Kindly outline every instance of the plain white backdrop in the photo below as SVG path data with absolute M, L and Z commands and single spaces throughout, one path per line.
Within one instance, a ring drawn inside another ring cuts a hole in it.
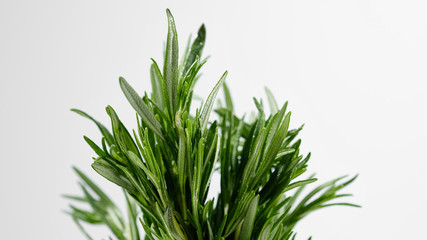
M 120 91 L 118 77 L 123 76 L 141 93 L 150 89 L 149 74 L 150 56 L 160 61 L 167 28 L 165 9 L 170 8 L 175 17 L 182 50 L 190 33 L 195 33 L 202 22 L 207 26 L 207 41 L 204 53 L 211 56 L 196 89 L 204 99 L 224 71 L 229 70 L 228 82 L 239 114 L 253 110 L 252 97 L 265 98 L 263 87 L 268 85 L 281 104 L 287 99 L 292 113 L 292 127 L 306 123 L 302 136 L 304 153 L 313 152 L 309 168 L 322 182 L 346 174 L 359 174 L 359 179 L 345 191 L 355 194 L 349 201 L 362 205 L 361 209 L 338 207 L 321 210 L 307 217 L 296 228 L 300 240 L 312 235 L 315 240 L 406 239 L 427 239 L 427 185 L 426 177 L 427 115 L 426 111 L 427 95 L 427 2 L 420 0 L 353 0 L 216 1 L 147 1 L 77 0 L 72 1 L 44 0 L 1 0 L 0 5 L 0 190 L 0 239 L 84 239 L 70 218 L 62 212 L 68 205 L 68 201 L 61 198 L 61 194 L 79 194 L 77 179 L 71 168 L 74 164 L 87 173 L 118 201 L 122 200 L 120 190 L 94 173 L 90 167 L 92 152 L 82 139 L 83 134 L 95 139 L 101 138 L 94 124 L 68 111 L 72 107 L 81 108 L 109 126 L 105 107 L 110 103 L 129 127 L 135 127 L 134 112 Z M 107 237 L 103 228 L 90 228 L 99 239 Z

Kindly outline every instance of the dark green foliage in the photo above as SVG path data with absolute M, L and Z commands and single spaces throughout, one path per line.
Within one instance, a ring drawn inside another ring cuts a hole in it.
M 123 77 L 119 79 L 121 89 L 137 114 L 138 128 L 129 133 L 112 107 L 108 106 L 106 110 L 111 119 L 112 132 L 81 110 L 73 111 L 95 122 L 103 136 L 100 147 L 89 138 L 84 137 L 97 156 L 92 164 L 93 169 L 108 180 L 123 188 L 127 205 L 127 218 L 122 214 L 111 200 L 87 177 L 75 168 L 82 181 L 83 197 L 65 196 L 70 199 L 89 204 L 90 210 L 83 210 L 71 205 L 69 213 L 87 237 L 92 239 L 80 223 L 103 224 L 109 227 L 117 239 L 140 239 L 138 225 L 145 231 L 145 239 L 219 240 L 224 239 L 246 240 L 253 239 L 295 239 L 293 229 L 296 223 L 309 213 L 320 208 L 335 205 L 358 206 L 331 200 L 351 195 L 337 193 L 357 177 L 344 181 L 342 177 L 322 184 L 304 196 L 300 196 L 305 186 L 317 180 L 312 176 L 305 178 L 300 177 L 306 170 L 310 154 L 304 157 L 300 152 L 301 141 L 296 137 L 303 128 L 289 129 L 291 114 L 287 109 L 287 102 L 280 109 L 270 91 L 266 90 L 271 114 L 265 113 L 262 101 L 254 100 L 258 113 L 255 120 L 249 121 L 236 116 L 230 92 L 224 82 L 228 72 L 223 74 L 204 103 L 197 110 L 194 117 L 190 113 L 194 86 L 200 75 L 199 71 L 205 62 L 200 60 L 206 36 L 204 24 L 199 30 L 197 37 L 184 53 L 182 62 L 178 65 L 178 40 L 173 17 L 167 9 L 169 30 L 167 40 L 163 73 L 154 60 L 151 66 L 152 95 L 141 97 Z M 219 170 L 221 178 L 221 191 L 215 199 L 207 199 L 212 173 Z M 225 106 L 216 108 L 217 121 L 209 121 L 216 97 L 222 86 L 225 97 Z

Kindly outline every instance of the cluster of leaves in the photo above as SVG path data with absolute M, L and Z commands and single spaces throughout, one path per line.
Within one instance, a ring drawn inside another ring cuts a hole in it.
M 262 101 L 255 100 L 258 113 L 254 120 L 248 121 L 235 115 L 229 90 L 224 83 L 227 73 L 226 71 L 193 117 L 190 113 L 194 86 L 200 75 L 199 71 L 206 61 L 201 59 L 205 38 L 205 27 L 201 25 L 196 39 L 187 48 L 179 63 L 177 34 L 173 17 L 167 9 L 168 31 L 163 72 L 154 60 L 151 66 L 152 95 L 140 97 L 124 78 L 120 78 L 120 87 L 137 114 L 138 128 L 131 133 L 127 130 L 112 107 L 108 106 L 106 110 L 111 119 L 112 131 L 82 111 L 73 109 L 77 113 L 91 120 L 97 125 L 103 136 L 100 146 L 86 136 L 84 138 L 97 155 L 92 164 L 94 170 L 123 189 L 128 207 L 127 220 L 105 193 L 80 171 L 74 168 L 82 180 L 83 197 L 65 196 L 71 199 L 89 204 L 91 210 L 83 210 L 72 205 L 69 213 L 86 236 L 92 239 L 80 223 L 103 224 L 109 227 L 117 239 L 130 239 L 137 240 L 141 238 L 138 228 L 139 221 L 145 233 L 145 239 L 175 239 L 179 240 L 208 239 L 212 240 L 231 239 L 241 240 L 254 239 L 295 239 L 294 227 L 297 222 L 314 210 L 333 205 L 358 206 L 349 203 L 331 202 L 331 200 L 350 195 L 336 193 L 356 178 L 345 181 L 339 178 L 318 186 L 301 199 L 298 198 L 306 185 L 317 180 L 312 176 L 302 180 L 296 179 L 306 171 L 310 153 L 304 158 L 300 153 L 301 140 L 296 140 L 301 128 L 288 130 L 291 113 L 287 111 L 287 102 L 280 109 L 268 89 L 267 94 L 271 113 L 266 115 Z M 208 199 L 208 193 L 213 171 L 219 171 L 221 178 L 221 191 L 216 199 Z M 216 96 L 223 86 L 226 104 L 215 109 L 219 120 L 209 122 Z

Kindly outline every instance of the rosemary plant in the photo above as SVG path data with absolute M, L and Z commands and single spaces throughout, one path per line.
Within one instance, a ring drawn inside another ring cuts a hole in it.
M 222 76 L 207 98 L 196 111 L 194 116 L 190 114 L 194 87 L 200 76 L 199 71 L 206 61 L 201 58 L 206 36 L 204 24 L 199 28 L 197 37 L 187 47 L 180 62 L 178 58 L 178 39 L 173 17 L 167 9 L 168 29 L 163 72 L 154 59 L 150 69 L 152 88 L 152 94 L 140 96 L 123 77 L 118 80 L 122 91 L 137 114 L 138 129 L 128 132 L 111 105 L 105 108 L 111 120 L 112 132 L 85 112 L 75 109 L 73 111 L 91 120 L 96 124 L 103 136 L 100 145 L 85 136 L 85 140 L 96 154 L 92 167 L 98 173 L 123 189 L 127 205 L 127 215 L 123 214 L 108 196 L 80 170 L 73 168 L 81 179 L 82 196 L 64 196 L 70 199 L 87 204 L 89 211 L 71 205 L 68 212 L 88 239 L 92 239 L 80 222 L 107 225 L 116 238 L 138 240 L 144 235 L 145 239 L 184 240 L 207 239 L 211 240 L 230 239 L 240 240 L 257 239 L 294 239 L 296 234 L 293 229 L 297 222 L 312 211 L 334 205 L 358 206 L 344 202 L 337 202 L 331 200 L 351 195 L 337 193 L 357 177 L 345 180 L 341 177 L 320 185 L 306 195 L 301 196 L 305 186 L 316 181 L 314 177 L 299 178 L 306 170 L 310 154 L 304 157 L 300 152 L 301 140 L 296 138 L 302 127 L 288 130 L 291 114 L 287 109 L 287 102 L 279 108 L 270 91 L 266 90 L 271 114 L 266 114 L 262 101 L 254 100 L 258 113 L 252 121 L 235 115 L 232 99 L 225 83 L 226 71 Z M 215 199 L 207 199 L 212 176 L 216 170 L 220 175 L 220 192 Z M 214 111 L 218 116 L 218 120 L 209 121 L 216 97 L 222 87 L 225 97 L 224 106 L 217 107 Z M 138 233 L 142 228 L 146 234 Z

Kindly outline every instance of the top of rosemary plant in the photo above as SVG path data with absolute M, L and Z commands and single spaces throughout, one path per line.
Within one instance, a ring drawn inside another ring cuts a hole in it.
M 197 37 L 185 50 L 180 63 L 178 57 L 178 39 L 173 17 L 167 9 L 168 31 L 163 70 L 154 59 L 150 69 L 152 88 L 152 96 L 140 96 L 123 77 L 119 79 L 120 87 L 137 114 L 138 128 L 131 132 L 127 130 L 111 106 L 107 106 L 106 110 L 111 119 L 112 132 L 83 111 L 71 110 L 93 121 L 102 133 L 101 146 L 85 136 L 84 138 L 97 155 L 92 164 L 93 169 L 108 180 L 123 188 L 127 203 L 127 219 L 105 193 L 85 175 L 75 167 L 81 179 L 82 197 L 68 196 L 65 197 L 88 204 L 91 210 L 84 210 L 71 205 L 69 213 L 86 236 L 92 239 L 80 223 L 103 224 L 109 227 L 117 239 L 141 239 L 137 225 L 142 226 L 146 239 L 208 240 L 233 239 L 239 240 L 256 239 L 294 239 L 296 234 L 292 231 L 296 223 L 312 211 L 332 205 L 358 206 L 353 204 L 330 201 L 350 194 L 337 194 L 341 189 L 353 181 L 355 177 L 343 181 L 343 177 L 324 183 L 302 197 L 304 186 L 317 180 L 312 176 L 297 180 L 306 170 L 310 154 L 304 157 L 300 152 L 301 141 L 296 137 L 303 127 L 288 130 L 291 114 L 287 109 L 287 102 L 279 108 L 271 93 L 267 91 L 268 101 L 272 110 L 270 115 L 265 113 L 262 101 L 254 100 L 258 113 L 253 122 L 236 116 L 229 91 L 224 82 L 228 72 L 225 72 L 194 116 L 190 114 L 194 87 L 199 78 L 199 71 L 206 61 L 201 58 L 206 36 L 204 24 L 200 27 Z M 207 199 L 212 174 L 215 170 L 220 173 L 220 192 L 215 199 Z M 225 105 L 214 110 L 219 120 L 209 121 L 216 97 L 222 86 L 225 96 Z

